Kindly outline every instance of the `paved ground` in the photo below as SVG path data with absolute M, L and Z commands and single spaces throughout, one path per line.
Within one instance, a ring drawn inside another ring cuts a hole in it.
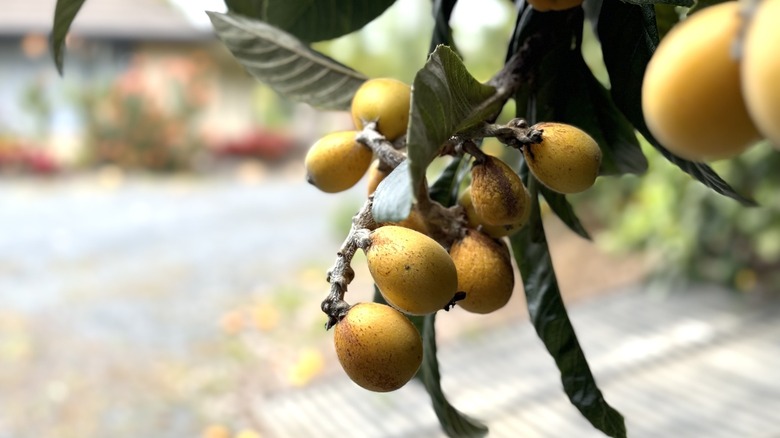
M 254 430 L 266 437 L 397 436 L 437 436 L 439 430 L 425 392 L 412 384 L 392 394 L 374 395 L 352 385 L 338 368 L 319 305 L 327 290 L 323 274 L 330 265 L 350 216 L 361 200 L 363 188 L 338 196 L 321 194 L 305 184 L 300 166 L 272 175 L 253 167 L 239 169 L 238 177 L 153 179 L 124 177 L 112 171 L 50 181 L 0 180 L 0 438 L 196 437 L 209 426 L 220 425 L 231 431 Z M 554 261 L 578 332 L 606 398 L 626 416 L 632 437 L 780 437 L 780 307 L 776 302 L 752 304 L 722 291 L 706 289 L 673 293 L 667 301 L 627 285 L 642 271 L 633 261 L 613 258 L 550 223 Z M 524 318 L 522 294 L 517 292 L 506 309 L 487 318 L 456 311 L 438 318 L 444 390 L 463 412 L 485 420 L 495 437 L 599 437 L 563 397 L 555 368 Z M 359 257 L 349 299 L 353 302 L 371 297 L 370 279 Z
M 752 302 L 716 288 L 695 288 L 663 298 L 640 288 L 627 288 L 580 303 L 571 309 L 571 316 L 598 382 L 608 401 L 626 417 L 630 437 L 742 437 L 761 438 L 780 437 L 780 300 Z M 554 366 L 527 322 L 513 324 L 440 349 L 444 389 L 453 404 L 462 411 L 487 422 L 494 437 L 597 437 L 602 435 L 583 420 L 562 393 Z M 270 436 L 349 437 L 425 437 L 442 436 L 421 385 L 409 385 L 391 394 L 366 393 L 345 378 L 267 399 L 258 412 L 270 429 Z
M 289 178 L 268 177 L 261 168 L 249 168 L 238 177 L 204 178 L 126 178 L 114 171 L 44 181 L 0 180 L 0 437 L 157 437 L 174 438 L 196 436 L 207 424 L 218 423 L 237 429 L 252 426 L 243 416 L 235 395 L 245 376 L 264 370 L 253 390 L 263 391 L 290 385 L 287 376 L 303 354 L 311 350 L 321 357 L 318 347 L 326 337 L 318 304 L 325 285 L 324 273 L 339 243 L 333 228 L 340 209 L 351 201 L 325 196 L 304 183 L 291 183 Z

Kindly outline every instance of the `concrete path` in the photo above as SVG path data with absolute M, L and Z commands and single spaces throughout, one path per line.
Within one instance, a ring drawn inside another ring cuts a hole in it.
M 266 178 L 256 185 L 231 179 L 113 179 L 108 175 L 50 181 L 0 181 L 0 438 L 141 437 L 166 438 L 197 437 L 209 424 L 222 423 L 231 430 L 256 429 L 264 438 L 399 437 L 433 437 L 442 435 L 423 388 L 412 384 L 391 394 L 373 394 L 356 387 L 337 367 L 319 303 L 325 292 L 324 275 L 343 234 L 333 225 L 345 223 L 365 192 L 363 188 L 335 197 L 316 192 L 297 174 L 282 179 Z M 780 437 L 780 306 L 779 302 L 748 303 L 745 299 L 711 287 L 677 292 L 664 299 L 640 289 L 624 289 L 578 301 L 570 308 L 572 320 L 606 399 L 626 416 L 631 437 Z M 527 321 L 522 320 L 522 302 L 501 313 L 510 324 L 454 336 L 453 326 L 463 326 L 463 315 L 443 314 L 440 318 L 440 358 L 445 392 L 457 408 L 488 423 L 493 437 L 599 437 L 562 395 L 557 370 Z M 247 327 L 258 304 L 275 304 L 276 326 Z M 301 357 L 314 358 L 313 380 L 295 383 L 287 378 Z M 580 247 L 563 246 L 553 255 L 582 254 Z M 592 279 L 574 278 L 566 284 L 604 284 Z M 239 328 L 224 331 L 224 314 Z M 371 291 L 366 284 L 349 292 Z
M 168 438 L 195 437 L 210 423 L 221 423 L 237 429 L 246 423 L 234 398 L 241 380 L 256 367 L 273 367 L 259 389 L 285 383 L 286 369 L 293 366 L 300 349 L 315 348 L 319 341 L 306 338 L 310 326 L 324 339 L 324 319 L 318 305 L 325 287 L 324 273 L 340 243 L 334 225 L 341 209 L 357 209 L 363 190 L 336 198 L 324 195 L 305 183 L 302 175 L 265 175 L 256 170 L 247 177 L 167 178 L 124 177 L 120 174 L 81 175 L 50 180 L 0 180 L 0 438 L 46 438 L 133 437 Z M 259 303 L 279 322 L 265 331 L 253 329 L 251 315 Z M 233 334 L 237 327 L 251 334 L 251 342 Z M 314 270 L 316 282 L 301 274 Z
M 697 288 L 661 297 L 636 287 L 591 299 L 571 308 L 570 314 L 604 397 L 626 417 L 630 437 L 780 438 L 780 300 L 750 303 L 743 298 L 715 288 Z M 456 408 L 487 423 L 493 437 L 604 437 L 584 420 L 563 394 L 555 367 L 526 321 L 439 349 L 444 389 Z M 258 408 L 258 414 L 271 429 L 271 437 L 429 437 L 442 436 L 422 385 L 411 384 L 394 393 L 373 395 L 344 378 L 268 399 Z

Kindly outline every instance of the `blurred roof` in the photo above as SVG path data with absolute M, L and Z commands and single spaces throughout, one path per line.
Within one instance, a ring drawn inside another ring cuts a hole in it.
M 199 29 L 187 20 L 183 14 L 172 4 L 164 0 L 90 0 L 84 2 L 70 29 L 71 33 L 83 37 L 91 37 L 130 40 L 151 40 L 182 41 L 212 39 L 213 35 L 210 31 Z M 0 37 L 23 35 L 30 33 L 40 33 L 49 34 L 52 26 L 56 0 L 3 0 L 2 14 L 0 12 Z

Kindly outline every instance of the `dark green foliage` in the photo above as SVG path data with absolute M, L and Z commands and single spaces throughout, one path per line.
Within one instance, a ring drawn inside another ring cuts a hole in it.
M 456 0 L 433 0 L 433 5 L 434 29 L 431 41 L 429 52 L 433 52 L 438 45 L 446 45 L 457 52 L 449 23 L 452 12 L 456 4 Z
M 446 46 L 439 46 L 431 55 L 425 65 L 416 75 L 413 84 L 411 111 L 407 141 L 412 185 L 416 188 L 422 183 L 427 167 L 438 154 L 441 147 L 454 134 L 476 126 L 498 113 L 503 103 L 495 98 L 496 92 L 495 88 L 480 83 L 470 75 L 458 56 Z
M 349 109 L 353 95 L 366 79 L 363 75 L 310 48 L 291 35 L 266 23 L 239 15 L 214 13 L 208 13 L 217 34 L 224 44 L 252 75 L 286 97 L 303 102 L 324 110 L 345 110 Z
M 541 219 L 536 188 L 538 185 L 530 175 L 529 183 L 533 204 L 529 223 L 511 238 L 513 253 L 519 267 L 524 286 L 530 318 L 537 333 L 559 368 L 563 387 L 571 402 L 591 424 L 609 436 L 617 438 L 627 436 L 623 416 L 608 404 L 597 386 L 584 354 L 579 344 L 561 297 Z
M 63 72 L 65 40 L 72 23 L 85 1 L 86 0 L 58 0 L 55 9 L 52 29 L 50 37 L 50 42 L 52 50 L 52 56 L 58 71 L 62 76 Z
M 435 334 L 435 321 L 436 313 L 423 317 L 422 331 L 424 356 L 419 375 L 425 386 L 431 398 L 434 410 L 445 433 L 450 437 L 481 437 L 488 434 L 488 428 L 480 422 L 461 413 L 448 402 L 441 388 L 438 361 L 436 356 L 437 352 Z
M 530 12 L 522 28 L 516 34 L 519 41 L 534 37 L 545 40 L 547 45 L 545 55 L 532 71 L 533 81 L 516 95 L 517 108 L 527 108 L 530 99 L 534 99 L 535 117 L 537 121 L 552 121 L 571 124 L 582 129 L 592 136 L 600 146 L 603 155 L 601 173 L 605 175 L 631 173 L 641 174 L 647 169 L 647 162 L 641 150 L 633 128 L 611 100 L 608 93 L 593 75 L 584 61 L 581 50 L 581 38 L 584 15 L 582 10 L 576 9 L 570 11 L 547 13 Z M 521 114 L 528 119 L 529 114 Z
M 555 214 L 573 231 L 580 236 L 590 241 L 591 237 L 588 232 L 581 223 L 572 206 L 567 200 L 565 195 L 560 193 L 555 192 L 543 186 L 539 186 L 539 191 Z
M 313 42 L 331 39 L 356 31 L 383 13 L 396 0 L 374 0 L 370 1 L 350 0 L 225 0 L 230 11 L 252 18 L 260 20 L 286 31 L 305 42 Z

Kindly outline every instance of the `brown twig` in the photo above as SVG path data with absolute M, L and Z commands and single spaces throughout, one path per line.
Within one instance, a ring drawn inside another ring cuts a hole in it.
M 330 292 L 326 298 L 321 304 L 321 310 L 329 316 L 325 329 L 329 329 L 345 316 L 350 306 L 344 299 L 349 284 L 354 278 L 355 273 L 351 266 L 351 261 L 358 249 L 364 249 L 368 246 L 370 230 L 376 229 L 377 225 L 371 213 L 373 202 L 373 196 L 370 196 L 357 214 L 353 217 L 351 228 L 341 247 L 337 253 L 336 261 L 333 266 L 328 272 L 326 280 L 331 284 Z
M 385 169 L 392 170 L 405 160 L 406 156 L 396 148 L 394 144 L 389 141 L 381 134 L 376 129 L 376 122 L 366 123 L 363 130 L 358 133 L 356 140 L 371 149 L 380 161 L 381 166 Z

